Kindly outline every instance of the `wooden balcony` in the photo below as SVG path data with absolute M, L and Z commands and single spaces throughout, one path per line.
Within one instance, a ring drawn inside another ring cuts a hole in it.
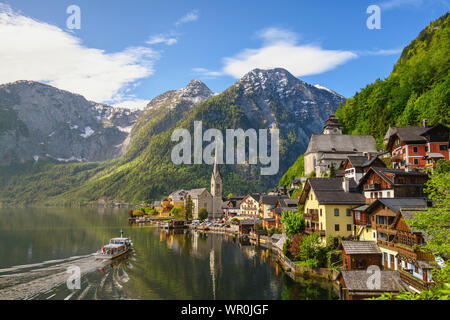
M 381 232 L 389 234 L 395 234 L 398 232 L 390 225 L 383 225 L 377 224 L 376 227 L 377 232 Z
M 318 221 L 319 221 L 319 215 L 316 213 L 304 213 L 304 216 L 305 220 Z
M 398 270 L 400 274 L 400 277 L 404 282 L 413 287 L 420 290 L 426 290 L 430 288 L 433 284 L 434 283 L 428 283 L 414 276 L 413 274 L 406 270 Z
M 404 255 L 411 258 L 415 260 L 421 260 L 434 261 L 434 256 L 430 253 L 420 251 L 416 248 L 406 245 L 398 243 L 395 244 L 395 249 L 399 254 Z
M 364 191 L 377 191 L 381 189 L 381 184 L 368 184 L 364 185 Z
M 392 249 L 394 250 L 396 249 L 395 244 L 396 243 L 381 240 L 377 240 L 378 245 L 388 249 Z

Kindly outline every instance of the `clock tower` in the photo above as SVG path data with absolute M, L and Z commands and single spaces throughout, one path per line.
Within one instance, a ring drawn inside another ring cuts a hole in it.
M 211 194 L 213 198 L 213 206 L 212 218 L 216 219 L 221 217 L 223 213 L 222 208 L 223 201 L 222 196 L 222 180 L 217 161 L 217 157 L 216 155 L 215 159 L 213 171 L 211 179 Z

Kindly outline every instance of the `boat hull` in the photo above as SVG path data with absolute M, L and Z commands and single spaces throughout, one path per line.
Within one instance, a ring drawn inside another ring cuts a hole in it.
M 115 253 L 116 254 L 110 255 L 106 255 L 101 253 L 97 253 L 95 256 L 97 260 L 111 260 L 121 256 L 131 251 L 133 249 L 130 247 L 123 251 Z

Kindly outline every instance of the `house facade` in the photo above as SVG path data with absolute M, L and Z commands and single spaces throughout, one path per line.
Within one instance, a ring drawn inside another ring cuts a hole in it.
M 366 270 L 370 266 L 376 266 L 380 268 L 382 267 L 382 253 L 377 244 L 376 241 L 346 241 L 342 240 L 339 247 L 342 251 L 342 270 Z
M 299 204 L 304 206 L 304 215 L 306 226 L 305 233 L 319 232 L 323 243 L 328 236 L 349 238 L 353 235 L 354 223 L 352 208 L 358 207 L 365 204 L 364 196 L 357 192 L 356 185 L 353 181 L 343 178 L 310 178 L 306 183 L 303 191 L 299 199 Z
M 426 120 L 424 120 L 423 126 L 397 127 L 391 127 L 387 132 L 384 139 L 386 145 L 386 149 L 391 153 L 392 157 L 393 167 L 397 169 L 405 169 L 409 165 L 415 168 L 421 169 L 425 167 L 427 163 L 424 157 L 427 153 L 438 153 L 442 155 L 446 161 L 450 159 L 449 148 L 449 133 L 450 129 L 446 126 L 439 124 L 432 127 L 427 126 Z
M 417 246 L 424 243 L 425 239 L 422 233 L 411 229 L 406 219 L 410 219 L 414 217 L 413 212 L 424 210 L 431 204 L 426 199 L 422 198 L 391 198 L 387 199 L 379 199 L 367 206 L 363 213 L 365 216 L 366 225 L 360 224 L 361 228 L 357 234 L 360 240 L 376 240 L 382 254 L 382 264 L 384 268 L 399 271 L 403 280 L 413 287 L 419 290 L 426 289 L 431 281 L 431 270 L 433 266 L 434 257 L 429 253 L 420 251 Z M 359 223 L 357 221 L 355 215 L 355 223 Z
M 260 202 L 261 194 L 250 194 L 246 196 L 245 196 L 242 201 L 241 200 L 240 207 L 241 215 L 245 216 L 258 217 L 259 219 L 260 213 Z
M 395 169 L 371 167 L 361 179 L 358 186 L 369 203 L 374 201 L 379 198 L 410 197 L 424 197 L 423 187 L 428 180 L 428 176 L 426 173 L 414 171 L 407 171 L 399 169 Z
M 343 166 L 346 178 L 355 180 L 356 183 L 358 183 L 364 175 L 368 171 L 370 167 L 378 167 L 385 168 L 386 166 L 384 162 L 377 156 L 373 156 L 369 154 L 368 155 L 358 156 L 348 156 L 346 160 L 344 161 Z

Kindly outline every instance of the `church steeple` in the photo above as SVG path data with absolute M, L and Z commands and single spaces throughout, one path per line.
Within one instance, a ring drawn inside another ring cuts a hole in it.
M 221 216 L 222 214 L 222 180 L 219 168 L 217 153 L 216 153 L 213 170 L 211 180 L 211 194 L 213 198 L 213 217 L 216 218 Z

